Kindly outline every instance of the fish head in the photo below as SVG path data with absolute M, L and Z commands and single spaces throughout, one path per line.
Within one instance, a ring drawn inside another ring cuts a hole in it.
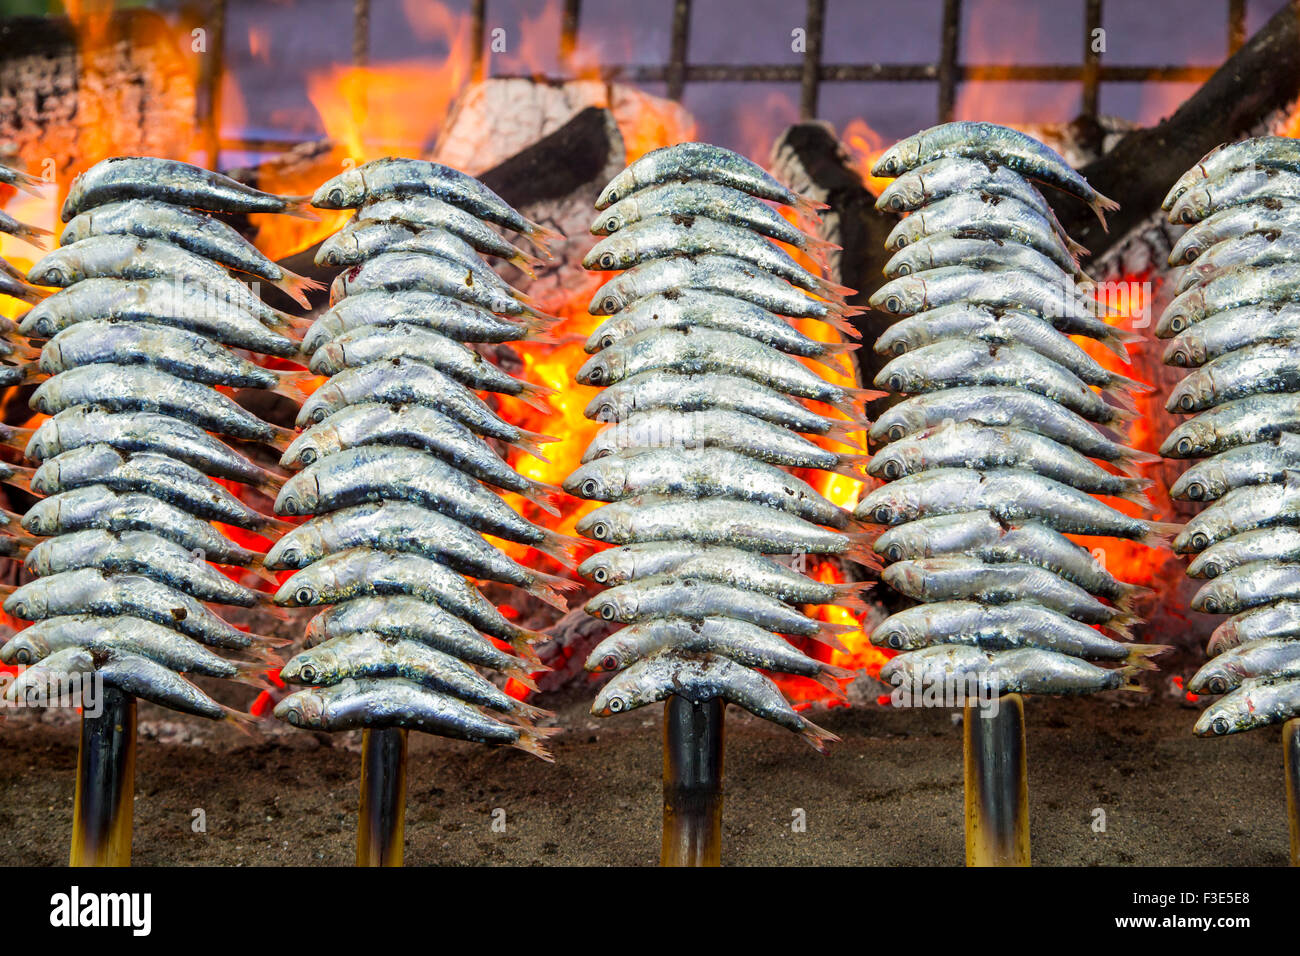
M 362 167 L 356 167 L 345 171 L 328 180 L 315 191 L 312 198 L 312 206 L 324 209 L 346 209 L 359 208 L 366 197 L 366 187 Z
M 923 599 L 925 592 L 925 575 L 913 561 L 903 561 L 889 565 L 881 574 L 882 579 L 893 588 L 903 594 L 918 599 Z
M 325 456 L 341 449 L 342 444 L 338 437 L 337 429 L 330 425 L 317 425 L 302 433 L 289 444 L 280 460 L 280 466 L 288 468 L 310 466 Z
M 926 299 L 926 281 L 919 275 L 909 275 L 890 280 L 871 296 L 868 303 L 872 308 L 897 315 L 912 314 L 923 310 Z
M 885 243 L 886 250 L 895 253 L 916 243 L 927 235 L 924 211 L 917 211 L 895 225 L 887 237 Z
M 327 382 L 311 394 L 303 404 L 295 423 L 300 427 L 305 427 L 322 422 L 338 409 L 346 404 L 346 397 L 337 385 Z
M 595 716 L 605 717 L 635 709 L 650 702 L 651 694 L 647 688 L 649 677 L 644 673 L 638 673 L 639 669 L 622 672 L 602 688 L 593 702 L 590 712 Z
M 859 502 L 854 513 L 858 520 L 880 525 L 893 525 L 899 523 L 899 516 L 905 512 L 903 494 L 893 483 L 874 490 Z
M 1171 266 L 1183 265 L 1194 261 L 1218 240 L 1211 227 L 1211 223 L 1204 222 L 1187 230 L 1175 243 L 1168 257 L 1168 261 Z
M 606 455 L 584 464 L 574 471 L 563 483 L 563 487 L 569 494 L 590 500 L 614 501 L 626 496 L 627 490 L 625 461 L 614 455 Z
M 911 275 L 925 271 L 934 267 L 933 245 L 927 242 L 918 242 L 899 249 L 887 262 L 883 270 L 886 277 L 893 278 Z
M 67 196 L 61 208 L 60 217 L 63 222 L 69 222 L 74 216 L 74 211 L 81 203 L 85 194 L 86 186 L 85 177 L 87 171 L 77 174 L 71 185 Z
M 338 654 L 323 645 L 301 652 L 287 662 L 281 670 L 280 676 L 287 683 L 311 685 L 332 685 L 339 682 L 344 676 Z
M 38 338 L 51 338 L 58 332 L 63 309 L 67 302 L 65 294 L 70 296 L 76 291 L 75 287 L 63 293 L 57 293 L 32 307 L 19 321 L 19 329 L 23 334 Z
M 924 535 L 915 535 L 914 523 L 907 523 L 889 529 L 879 536 L 873 544 L 873 550 L 889 562 L 898 562 L 927 556 L 928 552 L 924 545 Z
M 595 217 L 590 228 L 591 234 L 605 236 L 614 233 L 639 220 L 640 216 L 637 199 L 633 196 L 624 199 L 603 210 Z
M 1172 546 L 1175 553 L 1183 554 L 1203 551 L 1214 543 L 1216 539 L 1207 521 L 1213 519 L 1213 511 L 1199 513 L 1184 525 L 1183 529 L 1174 539 Z M 1210 515 L 1210 519 L 1205 518 L 1206 513 Z
M 1255 715 L 1257 705 L 1254 699 L 1255 690 L 1243 688 L 1217 701 L 1202 713 L 1194 726 L 1194 733 L 1198 736 L 1205 737 L 1222 736 L 1251 729 L 1263 721 Z
M 55 375 L 66 368 L 61 351 L 61 343 L 57 336 L 42 346 L 38 360 L 38 366 L 41 371 L 49 375 Z
M 1212 370 L 1203 368 L 1184 377 L 1171 392 L 1166 404 L 1166 409 L 1171 412 L 1191 413 L 1208 407 L 1214 403 L 1214 383 Z
M 915 441 L 905 439 L 882 448 L 869 462 L 867 470 L 871 476 L 887 481 L 894 481 L 923 468 L 924 461 L 922 452 Z
M 612 179 L 601 192 L 595 204 L 595 208 L 602 211 L 637 191 L 638 186 L 636 165 L 634 164 L 625 168 Z
M 46 658 L 50 653 L 48 642 L 40 634 L 30 633 L 34 630 L 30 628 L 14 635 L 0 650 L 0 661 L 7 665 L 28 666 Z
M 877 200 L 875 208 L 880 211 L 902 212 L 917 209 L 929 200 L 923 177 L 923 171 L 919 169 L 910 171 L 896 179 L 883 190 Z
M 622 353 L 611 350 L 604 350 L 590 357 L 575 373 L 575 380 L 580 384 L 598 387 L 602 387 L 619 380 L 623 377 L 625 362 Z
M 921 143 L 919 134 L 903 140 L 888 149 L 877 159 L 872 168 L 872 176 L 879 178 L 897 177 L 918 165 Z
M 7 597 L 3 605 L 4 611 L 12 616 L 27 620 L 41 620 L 47 616 L 48 602 L 46 592 L 48 585 L 39 580 L 20 587 Z
M 933 367 L 929 362 L 923 361 L 917 362 L 914 357 L 925 355 L 919 351 L 910 351 L 891 359 L 877 374 L 872 382 L 878 389 L 884 389 L 897 394 L 918 391 L 917 386 L 926 380 L 923 369 Z
M 637 243 L 616 235 L 605 238 L 597 243 L 582 260 L 582 264 L 587 270 L 614 271 L 628 268 L 636 262 L 637 252 Z
M 1204 219 L 1214 208 L 1214 199 L 1209 181 L 1189 188 L 1174 202 L 1169 211 L 1169 222 L 1191 225 Z
M 622 273 L 604 284 L 596 291 L 589 305 L 589 313 L 595 315 L 610 315 L 618 313 L 635 297 L 634 282 L 629 273 Z
M 926 413 L 921 403 L 909 400 L 900 403 L 889 408 L 877 418 L 870 430 L 869 435 L 873 443 L 878 443 L 899 441 L 911 434 L 924 428 L 926 424 Z
M 908 622 L 899 619 L 902 615 L 893 615 L 881 622 L 873 629 L 869 637 L 873 645 L 897 651 L 908 650 L 915 646 Z
M 1187 682 L 1187 690 L 1199 694 L 1222 695 L 1238 688 L 1246 676 L 1241 666 L 1233 658 L 1210 660 Z
M 624 628 L 599 643 L 591 652 L 584 664 L 585 670 L 592 673 L 610 673 L 622 670 L 642 657 L 641 653 L 625 635 L 628 629 Z
M 635 572 L 635 561 L 633 555 L 626 550 L 618 547 L 595 553 L 577 566 L 577 573 L 588 580 L 606 586 L 614 586 L 625 583 L 633 579 Z
M 1172 498 L 1196 501 L 1212 500 L 1222 496 L 1229 490 L 1222 466 L 1211 459 L 1198 463 L 1183 473 L 1170 488 L 1169 494 Z
M 1164 353 L 1163 360 L 1166 365 L 1177 367 L 1195 367 L 1204 364 L 1207 360 L 1208 354 L 1203 337 L 1197 334 L 1197 329 L 1193 326 L 1170 342 Z
M 61 526 L 60 515 L 62 496 L 54 495 L 37 501 L 24 515 L 21 520 L 22 527 L 32 534 L 44 536 L 57 534 Z
M 42 463 L 35 471 L 30 479 L 29 486 L 33 493 L 45 496 L 56 494 L 61 487 L 61 463 L 57 457 Z
M 1194 610 L 1210 614 L 1221 614 L 1237 602 L 1237 589 L 1230 576 L 1226 577 L 1221 576 L 1202 585 L 1193 598 L 1190 606 Z
M 59 247 L 67 246 L 93 235 L 93 210 L 88 210 L 72 218 L 66 225 L 60 234 L 58 242 Z
M 1199 181 L 1206 178 L 1206 172 L 1203 166 L 1198 164 L 1182 174 L 1171 188 L 1162 202 L 1161 208 L 1167 211 L 1172 209 L 1176 201 Z
M 29 440 L 25 448 L 24 453 L 27 458 L 34 461 L 42 462 L 57 455 L 61 444 L 59 432 L 60 425 L 56 419 L 50 418 L 43 422 Z
M 273 569 L 298 569 L 308 566 L 324 549 L 324 544 L 319 531 L 313 524 L 308 523 L 299 526 L 279 539 L 267 553 L 263 563 L 265 567 Z
M 925 323 L 896 322 L 886 328 L 873 346 L 878 355 L 898 356 L 931 343 L 928 327 Z
M 309 370 L 319 375 L 332 375 L 347 367 L 346 351 L 344 344 L 336 340 L 331 340 L 317 348 L 312 354 L 308 364 Z
M 636 612 L 637 604 L 636 596 L 630 593 L 624 594 L 616 593 L 618 589 L 614 589 L 597 595 L 588 601 L 584 608 L 587 613 L 608 622 L 625 621 Z
M 318 591 L 313 581 L 308 578 L 306 572 L 299 572 L 281 584 L 275 593 L 273 599 L 278 606 L 312 606 L 317 603 Z
M 599 423 L 616 423 L 622 421 L 635 410 L 635 402 L 633 396 L 626 390 L 615 388 L 608 388 L 598 394 L 589 402 L 584 411 L 585 417 Z
M 626 536 L 630 527 L 630 518 L 624 503 L 618 503 L 598 508 L 584 516 L 577 522 L 575 529 L 580 534 L 597 541 L 606 542 L 614 542 Z
M 296 727 L 314 729 L 323 729 L 323 719 L 325 703 L 322 695 L 315 689 L 296 691 L 283 699 L 275 707 L 273 714 L 277 719 L 283 720 Z
M 292 477 L 281 487 L 273 507 L 277 514 L 291 516 L 314 514 L 320 499 L 318 478 L 313 469 L 309 469 Z
M 1168 338 L 1183 332 L 1194 324 L 1198 319 L 1206 314 L 1204 287 L 1198 286 L 1187 290 L 1174 298 L 1165 309 L 1156 325 L 1155 332 L 1158 338 Z
M 1189 564 L 1186 572 L 1189 577 L 1202 578 L 1215 578 L 1226 571 L 1226 562 L 1222 553 L 1216 545 L 1196 556 Z
M 39 260 L 29 271 L 27 280 L 36 285 L 58 287 L 67 287 L 84 277 L 80 254 L 76 245 L 52 251 Z
M 634 333 L 634 328 L 630 320 L 618 318 L 611 318 L 600 324 L 587 340 L 584 346 L 585 351 L 590 354 L 609 348 L 616 344 L 623 339 Z
M 1160 446 L 1159 453 L 1165 458 L 1188 458 L 1204 456 L 1214 444 L 1216 437 L 1213 427 L 1200 416 L 1183 422 L 1174 429 Z

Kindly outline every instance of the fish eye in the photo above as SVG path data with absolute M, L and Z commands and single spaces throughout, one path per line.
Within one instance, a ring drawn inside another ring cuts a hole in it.
M 1190 262 L 1199 256 L 1201 251 L 1199 247 L 1195 244 L 1190 244 L 1185 248 L 1184 258 Z
M 609 654 L 602 658 L 601 663 L 602 670 L 611 671 L 618 669 L 619 663 L 618 657 L 612 654 Z
M 592 527 L 591 531 L 594 538 L 598 540 L 606 540 L 610 533 L 609 526 L 603 522 L 596 522 Z
M 1171 355 L 1171 361 L 1173 365 L 1182 367 L 1187 365 L 1189 360 L 1189 355 L 1183 349 L 1179 348 L 1174 351 Z
M 1170 322 L 1170 328 L 1175 332 L 1182 332 L 1187 326 L 1187 321 L 1181 316 L 1177 316 Z
M 302 450 L 299 456 L 299 460 L 305 465 L 309 465 L 313 463 L 317 460 L 317 451 L 313 448 L 307 447 Z
M 598 264 L 602 270 L 613 270 L 617 264 L 617 259 L 613 253 L 608 251 L 599 256 Z
M 901 299 L 898 296 L 892 295 L 886 299 L 884 304 L 887 311 L 894 313 L 900 312 L 903 306 Z
M 906 436 L 906 430 L 904 426 L 900 424 L 891 425 L 887 432 L 887 437 L 892 441 L 896 441 L 900 440 Z
M 1218 717 L 1212 722 L 1211 727 L 1214 734 L 1222 736 L 1228 734 L 1231 728 L 1227 719 L 1223 717 Z
M 895 480 L 901 476 L 902 472 L 902 468 L 899 462 L 895 460 L 891 460 L 886 462 L 883 468 L 883 473 L 885 478 L 891 480 Z
M 313 410 L 310 417 L 312 421 L 318 424 L 326 418 L 328 414 L 327 410 L 322 406 Z
M 896 171 L 897 167 L 897 161 L 891 157 L 882 164 L 882 170 L 887 173 L 892 173 Z
M 340 206 L 344 201 L 343 189 L 336 187 L 330 191 L 328 198 L 330 202 Z
M 882 524 L 888 524 L 891 522 L 893 515 L 892 509 L 887 505 L 880 505 L 874 510 L 873 515 L 877 523 Z
M 298 504 L 296 500 L 293 496 L 287 496 L 282 503 L 281 509 L 284 514 L 291 515 L 296 515 L 298 512 Z
M 898 249 L 901 249 L 907 246 L 909 242 L 907 235 L 900 235 L 897 240 L 896 244 Z
M 64 272 L 60 268 L 54 267 L 47 270 L 44 275 L 45 279 L 49 281 L 46 284 L 53 286 L 61 286 L 65 280 Z
M 587 479 L 582 484 L 580 489 L 583 497 L 591 499 L 600 492 L 599 483 L 594 479 Z
M 899 341 L 894 344 L 892 351 L 896 355 L 901 355 L 906 353 L 908 349 L 906 342 Z
M 901 374 L 896 373 L 890 376 L 887 383 L 891 391 L 900 392 L 904 391 L 905 380 Z
M 1189 438 L 1185 437 L 1180 439 L 1176 446 L 1176 450 L 1180 456 L 1188 456 L 1194 451 L 1193 441 Z
M 1226 693 L 1228 688 L 1226 679 L 1220 675 L 1216 675 L 1209 680 L 1207 684 L 1207 689 L 1211 694 L 1220 695 Z
M 1187 224 L 1190 224 L 1196 221 L 1195 211 L 1189 206 L 1182 212 L 1182 221 Z
M 904 205 L 902 197 L 900 195 L 896 195 L 891 198 L 889 204 L 891 208 L 897 211 L 901 211 Z
M 1216 598 L 1211 597 L 1206 599 L 1203 604 L 1204 610 L 1206 613 L 1215 614 L 1219 613 L 1219 603 Z
M 32 656 L 30 650 L 24 647 L 17 650 L 15 654 L 15 660 L 18 664 L 27 665 L 32 662 Z
M 615 696 L 610 698 L 608 702 L 608 709 L 613 713 L 617 713 L 623 711 L 626 707 L 624 700 L 620 697 Z
M 616 607 L 611 603 L 605 603 L 600 610 L 600 617 L 606 621 L 614 621 L 617 615 Z
M 904 263 L 897 268 L 897 276 L 906 276 L 911 274 L 911 265 Z
M 299 559 L 299 553 L 297 549 L 293 548 L 287 548 L 282 554 L 282 559 L 286 564 L 293 565 L 297 563 Z
M 904 556 L 904 552 L 900 545 L 894 544 L 889 547 L 886 552 L 886 556 L 890 562 L 897 562 L 903 560 Z
M 27 611 L 27 607 L 25 603 L 20 601 L 13 604 L 13 615 L 20 618 L 28 619 Z
M 605 372 L 604 368 L 600 366 L 595 366 L 588 374 L 588 380 L 591 385 L 601 385 L 605 379 Z
M 607 334 L 600 339 L 600 347 L 603 349 L 607 349 L 613 346 L 616 341 L 612 335 Z
M 1203 532 L 1196 532 L 1191 538 L 1189 542 L 1195 550 L 1202 550 L 1209 545 L 1209 540 L 1207 535 Z
M 886 639 L 886 644 L 891 648 L 896 650 L 901 649 L 904 643 L 901 632 L 895 631 L 889 634 Z
M 592 579 L 598 583 L 605 583 L 608 579 L 609 575 L 605 568 L 596 568 L 592 574 Z
M 1194 482 L 1188 485 L 1187 491 L 1188 497 L 1192 500 L 1199 500 L 1205 495 L 1205 488 L 1200 482 Z
M 318 677 L 316 669 L 312 664 L 303 664 L 299 670 L 299 675 L 304 683 L 313 684 L 317 682 Z
M 1194 397 L 1190 394 L 1185 394 L 1178 400 L 1179 407 L 1185 411 L 1192 411 L 1195 403 Z
M 1221 572 L 1220 566 L 1215 562 L 1209 562 L 1204 565 L 1204 570 L 1207 576 L 1212 577 L 1217 577 Z
M 618 311 L 619 307 L 619 301 L 617 297 L 611 295 L 606 297 L 602 300 L 601 307 L 602 311 L 607 314 L 612 314 Z
M 294 594 L 294 599 L 297 604 L 302 605 L 308 605 L 312 603 L 315 597 L 315 593 L 313 589 L 307 586 L 302 586 L 297 589 Z
M 613 215 L 606 220 L 605 229 L 609 232 L 613 232 L 618 230 L 620 226 L 618 218 Z
M 612 403 L 606 403 L 601 405 L 598 411 L 598 416 L 601 421 L 612 422 L 617 421 L 617 409 Z

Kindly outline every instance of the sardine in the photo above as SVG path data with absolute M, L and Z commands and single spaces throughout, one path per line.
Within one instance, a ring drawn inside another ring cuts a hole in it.
M 1211 704 L 1200 716 L 1193 730 L 1199 736 L 1221 736 L 1284 722 L 1300 714 L 1300 680 L 1283 680 L 1275 683 L 1257 680 L 1244 681 L 1240 688 Z
M 1280 302 L 1254 304 L 1220 312 L 1186 328 L 1171 341 L 1164 354 L 1164 364 L 1182 367 L 1195 367 L 1239 349 L 1268 342 L 1300 339 L 1300 302 Z
M 1182 474 L 1168 490 L 1171 498 L 1198 501 L 1210 501 L 1220 498 L 1233 489 L 1248 485 L 1283 482 L 1291 471 L 1300 471 L 1300 437 L 1287 433 L 1281 433 L 1263 442 L 1236 447 L 1195 463 Z
M 1300 641 L 1265 638 L 1237 648 L 1230 649 L 1205 663 L 1187 683 L 1187 689 L 1192 693 L 1222 695 L 1240 687 L 1245 680 L 1260 678 L 1271 680 L 1292 680 L 1300 678 Z
M 1190 605 L 1193 610 L 1211 614 L 1237 614 L 1255 607 L 1280 601 L 1300 600 L 1300 564 L 1285 562 L 1253 562 L 1227 571 L 1204 583 L 1193 597 Z
M 941 645 L 923 648 L 895 657 L 881 669 L 880 680 L 896 685 L 909 684 L 914 687 L 949 686 L 968 688 L 972 679 L 979 681 L 978 688 L 987 692 L 1047 694 L 1061 696 L 1094 693 L 1105 690 L 1142 690 L 1135 677 L 1142 670 L 1135 665 L 1113 668 L 1103 668 L 1085 661 L 1049 650 L 1027 647 L 1010 650 L 988 651 L 968 645 Z

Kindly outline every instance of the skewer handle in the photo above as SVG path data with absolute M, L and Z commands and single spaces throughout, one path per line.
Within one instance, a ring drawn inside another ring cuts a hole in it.
M 1282 729 L 1283 759 L 1290 841 L 1290 861 L 1292 866 L 1300 866 L 1300 718 L 1294 718 L 1285 722 Z
M 102 692 L 102 712 L 97 716 L 83 715 L 78 757 L 70 863 L 74 867 L 91 866 L 110 867 L 129 866 L 131 861 L 137 717 L 136 698 L 106 686 Z
M 1026 749 L 1022 697 L 1016 693 L 999 697 L 995 716 L 985 716 L 978 704 L 966 704 L 963 725 L 965 784 L 966 866 L 1030 866 L 1030 848 Z
M 665 704 L 664 728 L 662 866 L 719 866 L 721 854 L 721 826 L 723 799 L 724 703 L 720 698 L 697 704 L 678 696 L 671 696 Z
M 401 867 L 403 862 L 406 789 L 407 733 L 405 729 L 366 730 L 363 735 L 362 767 L 356 848 L 356 865 L 370 867 Z

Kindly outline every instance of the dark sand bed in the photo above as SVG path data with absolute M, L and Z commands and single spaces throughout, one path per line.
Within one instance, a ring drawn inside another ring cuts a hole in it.
M 1077 865 L 1282 865 L 1288 861 L 1278 728 L 1217 740 L 1198 740 L 1189 733 L 1196 711 L 1167 699 L 1135 707 L 1102 700 L 1034 700 L 1027 708 L 1034 863 Z M 824 759 L 793 735 L 732 709 L 728 713 L 724 864 L 876 865 L 959 864 L 963 860 L 961 732 L 950 711 L 862 708 L 811 715 L 845 739 Z M 553 740 L 556 763 L 550 766 L 517 751 L 497 751 L 412 734 L 406 837 L 406 864 L 655 864 L 659 839 L 660 707 L 597 722 L 576 699 L 559 709 L 565 732 Z M 251 741 L 231 728 L 183 717 L 142 705 L 135 813 L 135 864 L 266 865 L 351 864 L 360 763 L 356 735 L 325 738 L 279 726 Z M 5 864 L 64 864 L 68 856 L 77 730 L 69 714 L 17 715 L 0 722 L 0 847 Z M 207 834 L 191 832 L 192 810 L 206 810 Z M 793 809 L 806 810 L 807 832 L 791 833 Z M 1106 811 L 1106 833 L 1092 831 L 1095 808 Z M 506 832 L 492 832 L 492 814 L 505 810 Z

